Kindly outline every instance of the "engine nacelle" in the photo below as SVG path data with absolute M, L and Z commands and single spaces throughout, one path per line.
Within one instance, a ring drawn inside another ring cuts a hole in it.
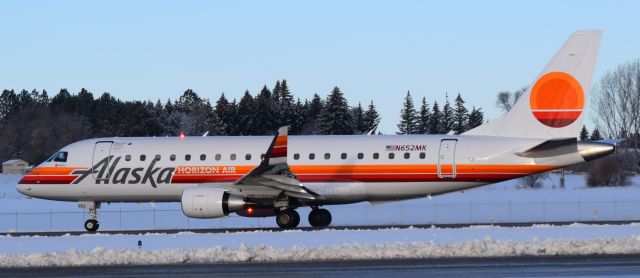
M 216 188 L 200 187 L 191 188 L 185 189 L 182 194 L 181 201 L 182 211 L 186 216 L 194 218 L 217 218 L 226 216 L 231 212 L 235 212 L 243 209 L 245 204 L 244 198 L 241 196 L 231 194 L 224 190 Z

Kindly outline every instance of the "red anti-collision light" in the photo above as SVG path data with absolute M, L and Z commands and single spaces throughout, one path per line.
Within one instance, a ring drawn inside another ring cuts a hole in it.
M 179 137 L 179 138 L 184 139 L 186 136 L 184 132 L 180 132 Z

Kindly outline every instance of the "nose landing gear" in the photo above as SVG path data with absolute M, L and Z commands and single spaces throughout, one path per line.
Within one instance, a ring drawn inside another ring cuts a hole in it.
M 77 204 L 79 208 L 85 208 L 89 210 L 89 215 L 91 219 L 85 221 L 84 225 L 85 229 L 89 232 L 94 232 L 98 230 L 99 228 L 99 224 L 98 220 L 97 209 L 100 208 L 100 202 L 88 201 L 81 201 Z

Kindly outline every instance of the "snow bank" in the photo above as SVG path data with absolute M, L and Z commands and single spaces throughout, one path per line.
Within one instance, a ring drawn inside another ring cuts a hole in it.
M 175 234 L 106 235 L 101 234 L 72 236 L 68 235 L 56 237 L 36 236 L 13 237 L 0 236 L 0 267 L 126 265 L 244 262 L 349 260 L 432 258 L 539 256 L 617 254 L 640 254 L 640 224 L 620 225 L 593 225 L 575 224 L 565 226 L 538 225 L 531 227 L 512 227 L 479 226 L 455 229 L 447 228 L 420 228 L 365 230 L 337 230 L 303 231 L 297 230 L 278 232 L 263 231 L 213 234 L 200 234 L 187 232 Z M 137 248 L 138 239 L 143 242 L 142 250 Z
M 136 249 L 110 249 L 96 248 L 91 251 L 80 251 L 72 250 L 64 252 L 6 255 L 0 255 L 0 267 L 89 266 L 102 265 L 145 265 L 168 264 L 204 263 L 255 262 L 349 260 L 392 259 L 483 257 L 544 256 L 571 255 L 636 254 L 640 252 L 640 236 L 619 239 L 607 238 L 584 240 L 532 240 L 523 242 L 506 240 L 494 240 L 490 238 L 446 244 L 440 244 L 433 241 L 408 243 L 362 244 L 357 243 L 315 247 L 306 247 L 280 248 L 261 245 L 251 247 L 243 244 L 236 248 L 219 247 L 186 249 L 180 248 L 146 251 L 140 251 Z

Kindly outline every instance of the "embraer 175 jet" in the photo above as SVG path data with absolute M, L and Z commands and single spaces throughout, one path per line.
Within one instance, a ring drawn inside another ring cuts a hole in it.
M 64 147 L 21 179 L 17 187 L 18 192 L 33 197 L 54 200 L 78 202 L 80 207 L 88 209 L 91 218 L 84 223 L 87 231 L 96 231 L 99 227 L 97 210 L 102 202 L 180 202 L 185 216 L 196 218 L 218 218 L 233 213 L 248 217 L 275 217 L 280 228 L 296 228 L 300 221 L 296 208 L 307 206 L 313 208 L 307 218 L 313 227 L 325 227 L 331 223 L 331 214 L 323 206 L 369 201 L 373 203 L 424 197 L 463 190 L 560 168 L 601 157 L 614 151 L 614 146 L 603 142 L 578 142 L 576 137 L 581 129 L 585 105 L 591 83 L 602 31 L 576 31 L 561 48 L 508 113 L 503 116 L 460 135 L 302 136 L 288 136 L 286 127 L 280 128 L 275 136 L 233 136 L 138 138 L 115 137 L 83 140 Z

